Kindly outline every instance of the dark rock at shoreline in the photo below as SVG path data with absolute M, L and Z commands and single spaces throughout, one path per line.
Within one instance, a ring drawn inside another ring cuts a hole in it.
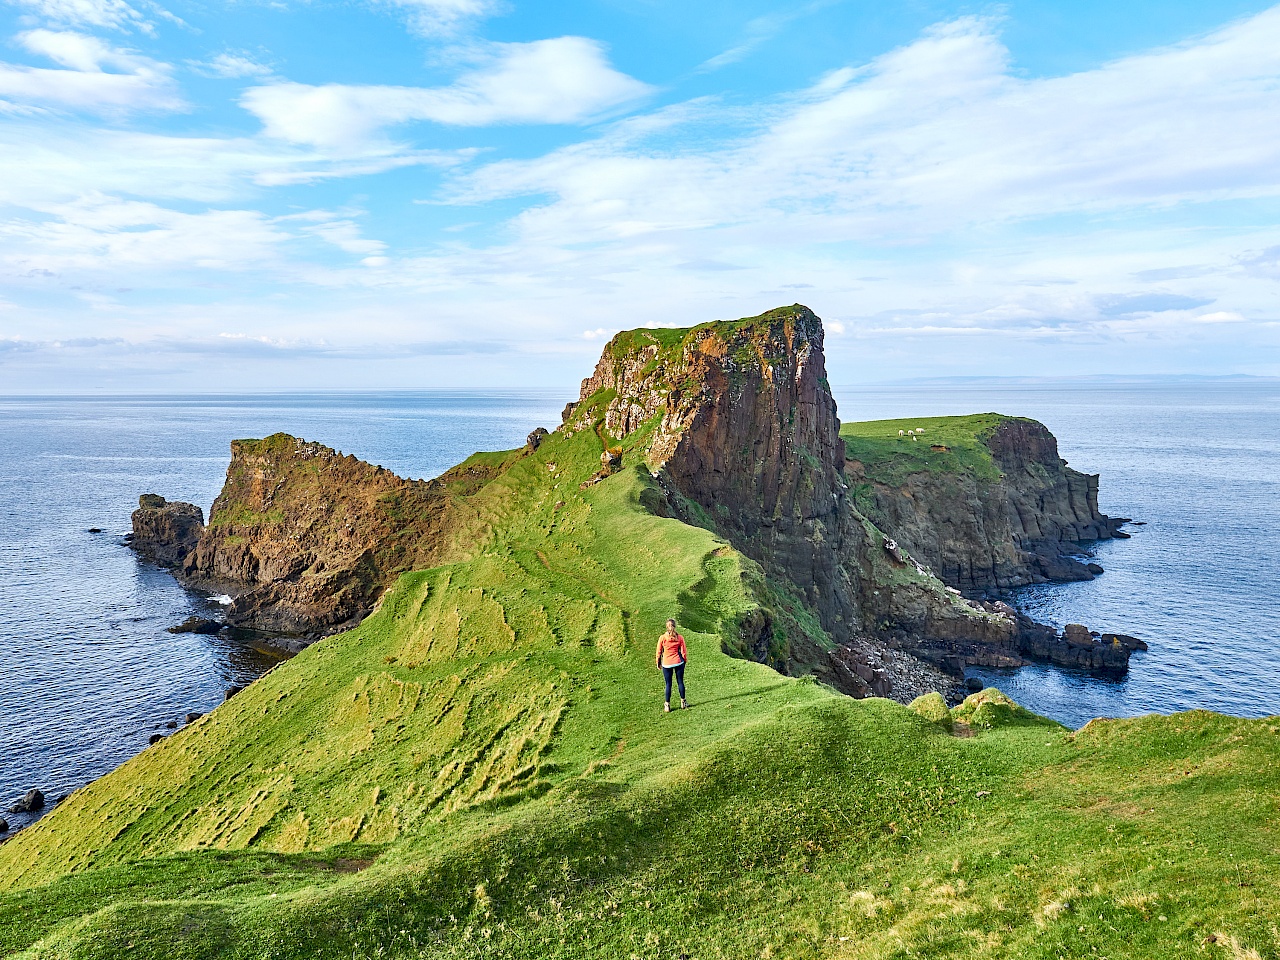
M 968 692 L 973 693 L 980 692 L 983 688 L 983 683 L 978 677 L 968 677 L 965 681 L 965 688 Z
M 91 534 L 99 534 L 103 532 L 101 528 L 93 527 L 87 529 L 87 532 Z
M 150 735 L 148 743 L 151 745 L 154 745 L 166 738 L 165 734 L 158 733 Z
M 1145 651 L 1149 649 L 1147 643 L 1138 638 L 1122 634 L 1108 633 L 1103 633 L 1100 637 L 1101 641 L 1105 643 L 1118 643 L 1131 651 Z
M 1094 562 L 1086 563 L 1087 571 L 1095 576 L 1097 576 L 1105 572 L 1105 570 L 1101 565 Z
M 6 819 L 0 818 L 0 833 L 7 833 L 9 829 L 9 825 Z
M 227 687 L 224 696 L 224 702 L 228 701 L 235 695 L 243 690 L 243 686 L 237 685 Z
M 190 724 L 201 718 L 204 714 L 200 712 L 188 712 L 185 717 L 185 723 Z
M 194 550 L 205 530 L 202 510 L 193 504 L 167 501 L 164 497 L 154 494 L 143 494 L 139 499 L 139 507 L 132 515 L 133 530 L 131 544 L 140 555 L 158 565 L 174 569 L 181 569 L 187 558 Z
M 30 789 L 21 799 L 9 807 L 9 813 L 26 813 L 37 812 L 45 807 L 45 797 L 40 789 Z
M 191 616 L 179 624 L 166 628 L 166 632 L 177 634 L 189 633 L 205 635 L 218 635 L 224 626 L 220 622 L 197 616 Z
M 175 720 L 170 720 L 165 723 L 165 727 L 168 729 L 176 729 L 179 723 Z

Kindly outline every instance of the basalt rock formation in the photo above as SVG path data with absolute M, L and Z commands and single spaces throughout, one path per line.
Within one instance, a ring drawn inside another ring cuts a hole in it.
M 139 497 L 139 507 L 132 515 L 132 531 L 131 546 L 144 557 L 157 565 L 180 570 L 186 558 L 195 548 L 204 530 L 203 512 L 199 507 L 188 503 L 167 501 L 164 497 L 154 494 L 145 494 Z
M 198 517 L 199 509 L 188 504 L 168 504 L 134 514 L 134 545 L 152 557 L 161 557 L 188 585 L 233 596 L 226 619 L 232 625 L 275 635 L 291 648 L 355 625 L 370 612 L 384 587 L 402 572 L 447 561 L 459 523 L 450 528 L 451 486 L 464 485 L 480 467 L 460 467 L 436 482 L 404 480 L 391 472 L 318 444 L 278 434 L 259 440 L 234 440 L 224 488 L 212 507 L 208 527 L 159 522 L 168 516 Z
M 845 462 L 846 473 L 860 491 L 859 506 L 876 524 L 948 584 L 970 594 L 1053 580 L 1090 580 L 1102 570 L 1077 558 L 1083 543 L 1119 536 L 1124 520 L 1103 515 L 1098 508 L 1098 477 L 1070 469 L 1059 455 L 1056 437 L 1042 424 L 1033 420 L 989 415 L 992 425 L 978 440 L 995 469 L 989 473 L 967 469 L 920 469 L 910 472 L 878 470 L 881 465 L 859 450 Z M 931 447 L 942 458 L 950 449 L 941 444 Z
M 1123 670 L 1129 652 L 1123 645 L 1096 643 L 1083 653 L 1051 630 L 1019 619 L 1012 611 L 967 600 L 885 536 L 854 504 L 846 475 L 846 452 L 825 370 L 822 323 L 810 310 L 798 304 L 744 320 L 706 324 L 686 330 L 635 330 L 614 337 L 560 426 L 566 436 L 589 430 L 600 440 L 600 469 L 577 485 L 583 492 L 641 461 L 657 482 L 647 509 L 714 530 L 762 568 L 761 608 L 742 621 L 737 652 L 787 671 L 812 672 L 853 695 L 884 695 L 905 685 L 927 689 L 931 669 L 940 689 L 968 663 L 1017 664 L 1027 654 L 1076 663 L 1093 669 Z M 172 543 L 175 569 L 188 583 L 232 594 L 229 623 L 309 640 L 359 623 L 397 574 L 462 559 L 487 533 L 470 527 L 464 499 L 519 459 L 536 455 L 547 435 L 536 430 L 524 447 L 505 455 L 473 458 L 434 482 L 410 481 L 325 447 L 283 435 L 234 442 L 226 484 L 196 542 Z

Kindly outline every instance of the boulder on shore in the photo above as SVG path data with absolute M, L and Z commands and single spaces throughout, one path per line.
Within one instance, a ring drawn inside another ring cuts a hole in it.
M 37 812 L 45 807 L 45 799 L 43 793 L 38 789 L 31 789 L 24 795 L 22 799 L 10 806 L 9 811 L 13 813 L 26 813 Z
M 179 624 L 166 628 L 166 632 L 174 634 L 192 633 L 206 635 L 214 635 L 219 633 L 223 625 L 216 621 L 197 616 L 191 616 Z

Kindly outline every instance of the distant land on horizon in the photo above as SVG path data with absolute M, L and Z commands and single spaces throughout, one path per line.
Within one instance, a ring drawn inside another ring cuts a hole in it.
M 1025 385 L 1057 383 L 1104 384 L 1153 384 L 1187 382 L 1280 382 L 1280 377 L 1239 374 L 1202 375 L 1197 374 L 1094 374 L 1071 376 L 989 376 L 985 375 L 911 378 L 877 381 L 864 384 L 843 384 L 834 386 L 836 390 L 859 386 L 935 385 L 956 385 L 993 383 L 1011 385 Z

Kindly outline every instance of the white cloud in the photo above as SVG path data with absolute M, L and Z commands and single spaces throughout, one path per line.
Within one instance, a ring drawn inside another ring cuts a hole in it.
M 248 137 L 219 138 L 171 136 L 97 127 L 62 118 L 12 119 L 0 125 L 0 202 L 29 207 L 70 201 L 89 192 L 211 203 L 239 200 L 262 192 L 259 188 L 365 175 L 418 165 L 444 168 L 466 161 L 473 151 L 407 151 L 387 144 L 339 157 L 323 150 Z
M 491 15 L 499 11 L 503 5 L 497 0 L 383 0 L 391 5 L 405 12 L 413 29 L 424 36 L 446 36 L 455 34 L 472 21 Z
M 197 72 L 205 76 L 221 79 L 237 79 L 253 77 L 259 79 L 271 76 L 273 72 L 272 68 L 259 62 L 249 55 L 242 53 L 223 52 L 206 61 L 193 61 L 190 65 Z
M 24 105 L 36 104 L 101 113 L 183 109 L 185 104 L 174 88 L 169 66 L 133 52 L 110 46 L 97 38 L 74 32 L 39 29 L 20 34 L 17 39 L 31 52 L 54 61 L 68 69 L 50 69 L 0 63 L 0 96 Z
M 385 262 L 386 258 L 379 257 L 388 248 L 384 242 L 363 237 L 360 228 L 354 221 L 347 219 L 335 219 L 317 223 L 304 229 L 308 232 L 346 252 L 364 257 L 366 260 L 375 258 Z
M 183 265 L 203 269 L 249 269 L 276 259 L 276 247 L 293 237 L 257 210 L 210 210 L 198 213 L 187 213 L 144 202 L 92 194 L 71 203 L 49 205 L 40 210 L 42 219 L 13 219 L 0 223 L 0 242 L 4 251 L 0 259 L 13 273 L 40 271 L 56 276 L 69 272 L 79 275 L 98 274 L 124 269 L 159 274 Z
M 250 88 L 241 100 L 243 106 L 262 120 L 268 135 L 292 142 L 348 149 L 377 139 L 384 128 L 412 121 L 429 121 L 446 125 L 473 126 L 513 123 L 567 124 L 585 121 L 644 96 L 652 88 L 611 68 L 601 44 L 585 38 L 569 36 L 533 42 L 492 45 L 485 63 L 445 88 L 280 83 Z
M 138 29 L 148 33 L 153 32 L 150 23 L 139 11 L 123 0 L 9 0 L 14 4 L 28 9 L 41 18 L 52 23 L 65 26 L 115 29 L 121 30 Z
M 1009 57 L 989 21 L 971 17 L 947 24 L 861 68 L 838 70 L 792 100 L 761 111 L 763 126 L 751 135 L 708 149 L 704 136 L 692 138 L 693 145 L 630 142 L 610 135 L 532 160 L 491 163 L 459 184 L 460 203 L 546 193 L 554 202 L 532 209 L 518 222 L 527 237 L 577 243 L 716 227 L 772 241 L 916 240 L 973 223 L 1198 201 L 1280 195 L 1280 131 L 1273 122 L 1276 89 L 1280 88 L 1280 11 L 1279 7 L 1193 43 L 1128 58 L 1091 71 L 1046 79 L 1022 79 L 1009 72 Z
M 1197 316 L 1194 318 L 1196 323 L 1205 324 L 1239 323 L 1245 321 L 1245 317 L 1239 313 L 1234 311 L 1217 311 Z

